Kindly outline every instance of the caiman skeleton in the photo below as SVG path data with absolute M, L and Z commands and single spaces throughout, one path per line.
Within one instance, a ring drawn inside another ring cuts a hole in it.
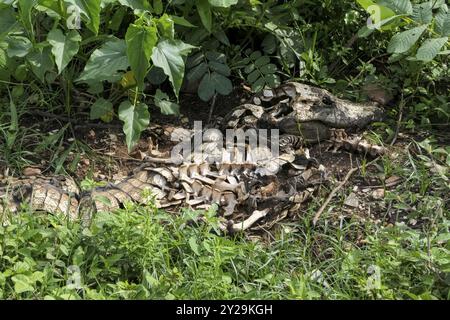
M 306 144 L 329 140 L 335 148 L 343 147 L 375 156 L 384 153 L 384 148 L 369 143 L 359 138 L 349 138 L 343 128 L 363 128 L 372 122 L 381 120 L 382 110 L 373 104 L 358 104 L 336 98 L 325 90 L 298 83 L 288 83 L 276 89 L 268 90 L 253 98 L 253 104 L 245 104 L 236 108 L 223 119 L 220 129 L 279 129 L 282 134 L 279 139 L 281 152 L 277 159 L 266 159 L 266 161 L 277 161 L 278 169 L 261 175 L 261 163 L 211 163 L 205 161 L 174 163 L 172 159 L 150 159 L 136 169 L 133 174 L 119 183 L 95 188 L 89 192 L 80 193 L 72 178 L 40 177 L 7 180 L 0 183 L 0 212 L 17 212 L 23 203 L 27 202 L 33 210 L 65 214 L 71 219 L 90 220 L 95 211 L 112 211 L 121 207 L 128 201 L 143 204 L 153 201 L 158 208 L 175 211 L 182 207 L 198 209 L 208 209 L 214 204 L 218 205 L 223 222 L 222 228 L 231 232 L 248 229 L 256 222 L 268 215 L 297 212 L 301 203 L 307 200 L 324 178 L 325 170 L 306 154 L 298 151 Z

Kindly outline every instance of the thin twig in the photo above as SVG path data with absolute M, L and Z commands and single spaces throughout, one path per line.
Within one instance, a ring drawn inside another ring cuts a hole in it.
M 315 226 L 319 219 L 322 214 L 335 195 L 348 181 L 353 174 L 361 168 L 357 167 L 350 170 L 349 171 L 343 181 L 335 188 L 332 191 L 328 197 L 325 202 L 317 212 L 313 220 L 313 225 Z

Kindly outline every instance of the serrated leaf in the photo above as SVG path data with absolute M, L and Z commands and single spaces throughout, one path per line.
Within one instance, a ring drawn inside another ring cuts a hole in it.
M 444 38 L 439 38 L 427 39 L 418 50 L 417 53 L 416 58 L 419 60 L 426 62 L 432 61 L 438 54 L 446 43 L 447 43 L 448 39 L 448 37 L 442 37 Z
M 76 30 L 70 30 L 66 36 L 60 29 L 54 29 L 49 32 L 47 37 L 48 41 L 52 47 L 52 52 L 55 59 L 56 64 L 58 68 L 58 74 L 60 74 L 67 66 L 72 59 L 78 52 L 79 48 L 79 44 L 82 40 L 81 37 Z
M 78 81 L 92 82 L 93 81 L 104 81 L 106 80 L 112 83 L 120 80 L 122 76 L 119 71 L 125 71 L 130 67 L 126 53 L 126 44 L 124 40 L 118 39 L 112 39 L 105 43 L 98 49 L 93 52 L 90 57 L 83 72 L 77 80 Z
M 118 115 L 120 120 L 124 121 L 123 130 L 126 136 L 126 142 L 129 153 L 131 151 L 138 141 L 142 132 L 149 124 L 150 120 L 150 116 L 147 105 L 143 103 L 139 103 L 135 105 L 128 101 L 123 101 L 119 107 Z
M 423 33 L 427 28 L 427 25 L 423 25 L 400 33 L 395 35 L 391 40 L 389 44 L 387 49 L 389 53 L 403 53 L 409 50 L 416 43 Z
M 105 122 L 109 122 L 112 120 L 113 116 L 113 104 L 109 101 L 102 98 L 100 98 L 91 106 L 90 115 L 90 119 L 93 120 L 100 119 Z
M 198 13 L 203 24 L 206 29 L 210 34 L 212 30 L 212 15 L 210 3 L 206 0 L 198 0 L 196 4 Z
M 179 115 L 180 113 L 180 106 L 177 104 L 169 100 L 169 96 L 165 93 L 158 89 L 157 90 L 154 99 L 155 105 L 159 107 L 161 109 L 161 113 L 167 115 Z
M 131 68 L 135 75 L 136 80 L 139 87 L 142 88 L 144 84 L 144 79 L 148 72 L 150 65 L 150 60 L 152 56 L 152 53 L 158 40 L 157 34 L 157 30 L 155 26 L 148 26 L 132 24 L 128 28 L 125 38 L 127 45 L 127 55 Z
M 155 66 L 162 68 L 171 81 L 175 93 L 178 99 L 179 92 L 182 84 L 185 71 L 185 66 L 184 57 L 188 55 L 195 47 L 185 43 L 180 40 L 167 40 L 160 41 L 153 51 L 151 58 Z

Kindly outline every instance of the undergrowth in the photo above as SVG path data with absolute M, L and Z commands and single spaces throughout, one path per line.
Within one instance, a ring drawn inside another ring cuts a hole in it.
M 215 233 L 216 222 L 213 212 L 206 213 L 208 224 L 191 224 L 197 213 L 189 211 L 177 216 L 156 210 L 153 206 L 141 207 L 130 205 L 114 214 L 99 213 L 88 227 L 59 217 L 24 212 L 0 229 L 0 298 L 7 299 L 246 299 L 450 299 L 449 285 L 450 257 L 448 211 L 438 218 L 433 229 L 413 229 L 402 223 L 387 227 L 381 227 L 369 222 L 362 226 L 350 220 L 336 227 L 325 225 L 315 229 L 311 227 L 312 212 L 308 212 L 302 221 L 281 227 L 273 242 L 249 241 L 242 236 L 228 237 Z M 358 227 L 364 232 L 364 239 L 358 245 L 350 240 Z

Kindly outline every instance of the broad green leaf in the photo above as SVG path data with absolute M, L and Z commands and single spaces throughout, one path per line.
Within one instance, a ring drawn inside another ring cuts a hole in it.
M 163 38 L 174 39 L 175 31 L 174 26 L 174 22 L 170 16 L 166 14 L 163 14 L 158 20 L 158 29 Z
M 13 281 L 14 285 L 14 289 L 15 293 L 20 294 L 26 292 L 34 291 L 34 286 L 33 288 L 34 281 L 27 276 L 23 274 L 19 274 L 17 275 L 12 277 L 11 280 Z
M 14 10 L 11 9 L 13 8 L 2 8 L 4 9 L 0 9 L 0 40 L 5 36 L 12 30 L 13 30 L 17 23 L 17 22 L 14 16 L 15 16 Z
M 229 7 L 238 3 L 238 0 L 208 0 L 211 5 L 217 7 Z
M 199 15 L 204 26 L 209 33 L 211 33 L 212 29 L 212 15 L 210 3 L 206 0 L 198 0 L 196 4 Z
M 199 85 L 198 90 L 198 94 L 200 98 L 204 101 L 208 101 L 217 93 L 222 95 L 226 95 L 230 94 L 233 88 L 232 84 L 230 80 L 224 76 L 216 72 L 206 73 Z
M 41 82 L 45 82 L 45 77 L 46 73 L 52 70 L 54 65 L 51 56 L 51 51 L 49 47 L 37 47 L 25 57 L 30 65 L 33 72 L 41 81 Z
M 392 38 L 389 44 L 387 49 L 389 53 L 403 53 L 409 50 L 416 43 L 423 33 L 427 28 L 427 25 L 423 25 L 397 34 Z
M 386 19 L 395 15 L 394 11 L 384 6 L 378 4 L 370 0 L 357 0 L 357 1 L 371 16 L 372 21 L 375 25 Z
M 227 95 L 231 93 L 233 89 L 233 86 L 231 80 L 226 77 L 214 71 L 211 75 L 210 79 L 214 86 L 215 86 L 215 90 L 220 94 L 223 95 Z
M 192 251 L 198 256 L 200 256 L 199 246 L 198 246 L 196 237 L 192 236 L 189 240 L 189 245 Z
M 152 84 L 155 85 L 159 85 L 163 83 L 167 78 L 167 76 L 161 68 L 154 66 L 153 66 L 147 76 L 148 81 Z
M 29 33 L 30 34 L 32 34 L 33 27 L 32 24 L 32 19 L 33 7 L 37 4 L 37 0 L 19 0 L 18 3 L 20 18 L 22 22 L 22 23 Z
M 87 27 L 96 34 L 98 34 L 100 22 L 101 0 L 65 0 L 68 2 L 76 6 L 80 13 L 82 17 L 86 22 Z
M 28 68 L 26 64 L 21 64 L 23 65 L 19 65 L 14 72 L 14 77 L 18 80 L 22 82 L 25 81 L 26 78 L 28 74 Z
M 214 51 L 207 51 L 205 55 L 208 60 L 211 61 L 215 61 L 221 63 L 226 63 L 226 58 L 225 54 Z
M 168 76 L 173 86 L 177 99 L 183 80 L 185 69 L 184 57 L 188 55 L 195 47 L 185 43 L 180 40 L 164 40 L 159 42 L 153 51 L 152 58 L 154 65 L 163 69 L 165 74 Z
M 30 40 L 28 38 L 21 36 L 11 36 L 7 38 L 8 47 L 7 52 L 9 57 L 24 57 L 29 53 L 32 48 L 32 44 Z
M 199 85 L 198 90 L 198 95 L 200 99 L 207 102 L 208 101 L 213 97 L 216 92 L 213 84 L 211 81 L 211 75 L 212 74 L 208 73 L 202 78 L 202 80 Z
M 60 29 L 52 29 L 48 34 L 47 38 L 52 47 L 52 52 L 55 58 L 55 61 L 58 68 L 59 74 L 63 71 L 72 59 L 78 52 L 79 48 L 79 43 L 82 41 L 81 37 L 76 30 L 69 31 L 67 35 L 64 35 Z
M 125 71 L 128 69 L 129 65 L 128 59 L 126 53 L 126 44 L 124 40 L 118 39 L 114 39 L 110 40 L 92 53 L 83 72 L 77 80 L 78 81 L 90 82 L 95 81 L 104 81 L 106 80 L 112 83 L 120 80 L 122 76 L 120 71 Z
M 210 61 L 208 64 L 210 69 L 213 71 L 215 71 L 224 76 L 227 77 L 231 75 L 231 71 L 228 65 L 214 61 Z
M 440 8 L 435 18 L 436 24 L 436 31 L 442 35 L 445 36 L 450 36 L 450 12 L 446 12 L 443 8 Z
M 164 9 L 163 6 L 162 0 L 153 0 L 153 9 L 154 11 L 157 15 L 161 15 L 162 14 Z
M 381 28 L 385 26 L 390 24 L 390 23 L 398 21 L 401 16 L 402 18 L 402 15 L 397 15 L 390 17 L 379 22 L 377 26 L 375 27 L 380 28 Z M 367 37 L 368 36 L 373 33 L 376 29 L 377 28 L 370 28 L 367 26 L 363 26 L 358 32 L 358 37 L 363 38 Z
M 123 130 L 126 136 L 126 141 L 129 153 L 131 151 L 138 141 L 143 130 L 149 125 L 150 119 L 150 115 L 148 110 L 148 106 L 142 103 L 135 105 L 128 101 L 124 101 L 119 107 L 118 115 L 120 120 L 124 122 Z
M 109 30 L 118 31 L 123 21 L 125 16 L 127 13 L 127 8 L 125 7 L 121 7 L 117 9 L 114 14 L 108 25 Z
M 207 64 L 204 62 L 201 63 L 190 70 L 186 76 L 187 80 L 190 81 L 195 81 L 199 79 L 204 76 L 205 73 L 208 72 L 208 64 Z
M 416 58 L 421 61 L 428 62 L 434 59 L 438 54 L 443 47 L 447 42 L 448 41 L 448 37 L 442 37 L 444 38 L 439 38 L 427 39 L 418 50 L 417 53 Z
M 133 9 L 134 10 L 151 10 L 151 7 L 147 0 L 118 0 L 120 4 L 127 6 Z
M 412 19 L 421 24 L 427 24 L 431 22 L 433 18 L 432 6 L 431 2 L 427 2 L 415 5 L 413 10 Z
M 191 23 L 183 17 L 182 17 L 171 15 L 171 19 L 173 20 L 175 24 L 180 25 L 186 27 L 197 27 Z
M 38 4 L 43 7 L 50 10 L 54 13 L 58 15 L 59 17 L 63 17 L 66 15 L 67 11 L 67 7 L 64 0 L 38 0 Z M 49 14 L 51 13 L 46 10 L 48 15 Z
M 165 93 L 158 89 L 157 90 L 154 99 L 155 105 L 159 107 L 161 109 L 161 113 L 167 115 L 179 115 L 180 113 L 180 107 L 178 104 L 174 103 L 169 100 L 169 96 Z
M 378 1 L 377 4 L 391 9 L 395 11 L 395 13 L 400 14 L 408 14 L 406 15 L 412 14 L 413 10 L 413 8 L 412 4 L 410 0 L 381 0 L 383 1 Z
M 90 119 L 93 120 L 100 119 L 105 122 L 109 122 L 112 120 L 113 116 L 113 104 L 109 101 L 102 98 L 100 98 L 91 106 L 90 115 Z
M 216 31 L 213 33 L 213 36 L 223 44 L 227 46 L 230 46 L 231 44 L 225 32 L 221 29 Z
M 148 26 L 131 24 L 128 28 L 125 38 L 127 45 L 127 54 L 131 68 L 135 75 L 135 77 L 139 87 L 142 88 L 144 83 L 145 76 L 147 75 L 150 65 L 150 59 L 152 56 L 152 52 L 158 40 L 157 34 L 157 30 L 155 26 Z

